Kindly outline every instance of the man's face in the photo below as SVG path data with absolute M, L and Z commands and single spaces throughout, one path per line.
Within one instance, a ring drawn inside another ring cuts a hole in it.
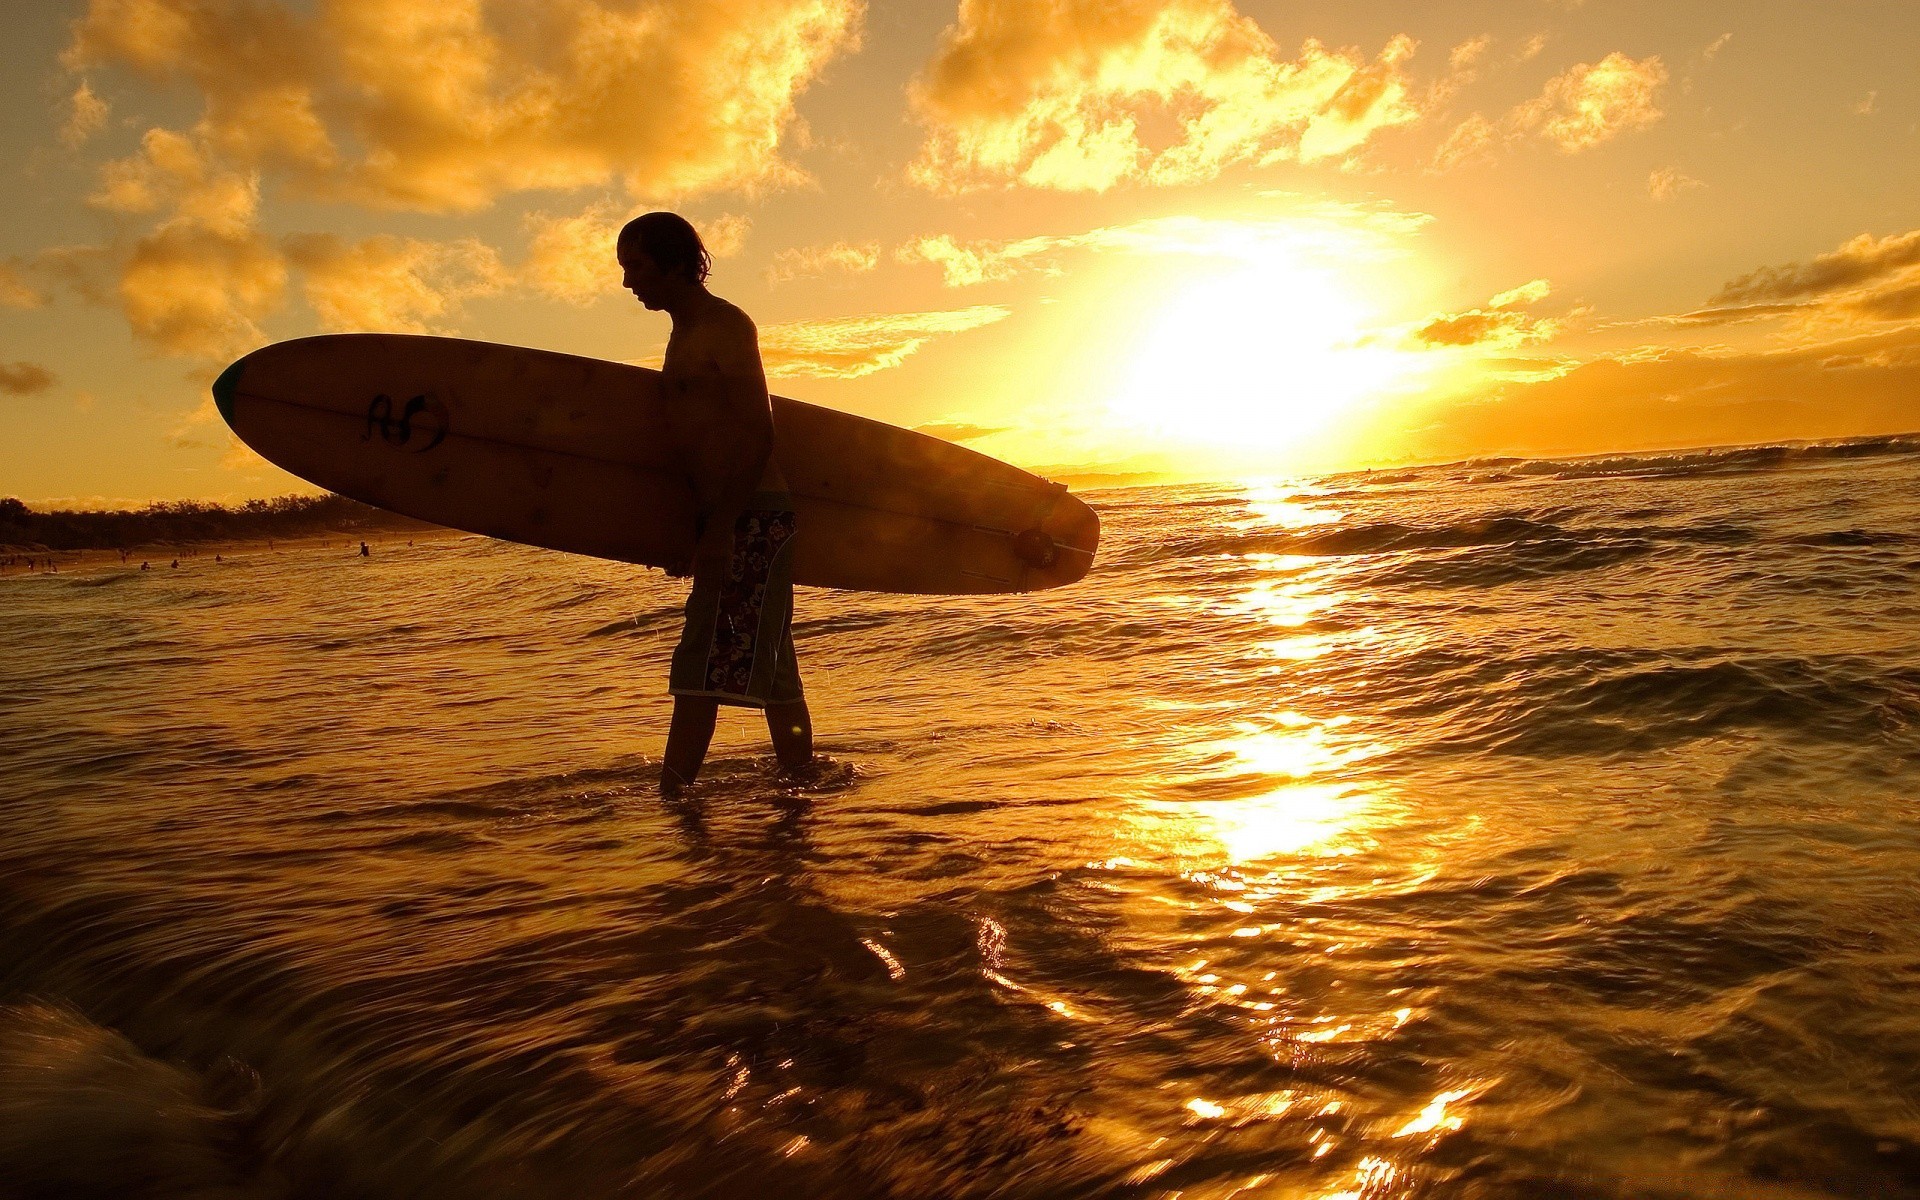
M 668 281 L 666 275 L 651 257 L 637 246 L 621 244 L 617 253 L 618 260 L 623 269 L 623 285 L 648 309 L 657 311 L 663 307 L 664 286 Z

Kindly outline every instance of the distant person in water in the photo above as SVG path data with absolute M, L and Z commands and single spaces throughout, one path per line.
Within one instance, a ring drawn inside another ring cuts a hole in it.
M 365 541 L 361 541 L 359 545 L 359 555 L 362 557 L 370 557 L 370 550 L 368 545 Z
M 774 460 L 772 414 L 754 323 L 741 309 L 707 291 L 710 256 L 692 225 L 676 214 L 653 211 L 626 224 L 616 245 L 624 286 L 649 310 L 666 312 L 673 322 L 662 369 L 667 436 L 695 499 L 692 558 L 669 569 L 672 575 L 693 577 L 684 626 L 668 675 L 674 708 L 660 779 L 662 794 L 671 797 L 695 780 L 706 756 L 721 703 L 763 709 L 774 750 L 782 766 L 793 771 L 812 761 L 812 732 L 792 642 L 791 542 L 797 527 L 787 483 Z

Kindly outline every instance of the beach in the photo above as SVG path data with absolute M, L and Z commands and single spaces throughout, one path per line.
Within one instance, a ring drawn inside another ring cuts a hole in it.
M 1104 538 L 1093 574 L 1063 591 L 973 599 L 801 591 L 794 634 L 824 763 L 799 781 L 776 771 L 755 713 L 725 711 L 707 777 L 674 805 L 654 790 L 670 704 L 663 687 L 685 587 L 653 571 L 468 537 L 384 542 L 366 559 L 337 544 L 0 581 L 0 1163 L 10 1180 L 94 1178 L 97 1195 L 384 1196 L 1920 1197 L 1920 815 L 1920 438 L 1562 460 L 1508 458 L 1310 479 L 1092 491 Z

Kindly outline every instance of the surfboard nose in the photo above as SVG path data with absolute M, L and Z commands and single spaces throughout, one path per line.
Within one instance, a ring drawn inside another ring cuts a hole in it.
M 233 400 L 250 354 L 235 361 L 223 370 L 213 383 L 211 389 L 217 409 L 230 428 L 234 426 L 234 415 Z

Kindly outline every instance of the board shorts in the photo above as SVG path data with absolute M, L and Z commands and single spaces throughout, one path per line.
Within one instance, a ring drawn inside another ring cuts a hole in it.
M 736 520 L 729 568 L 723 579 L 697 579 L 687 601 L 682 636 L 672 658 L 668 687 L 671 695 L 711 698 L 725 704 L 755 707 L 796 703 L 804 699 L 791 634 L 792 608 L 791 556 L 796 520 L 790 495 L 782 492 L 756 492 Z

